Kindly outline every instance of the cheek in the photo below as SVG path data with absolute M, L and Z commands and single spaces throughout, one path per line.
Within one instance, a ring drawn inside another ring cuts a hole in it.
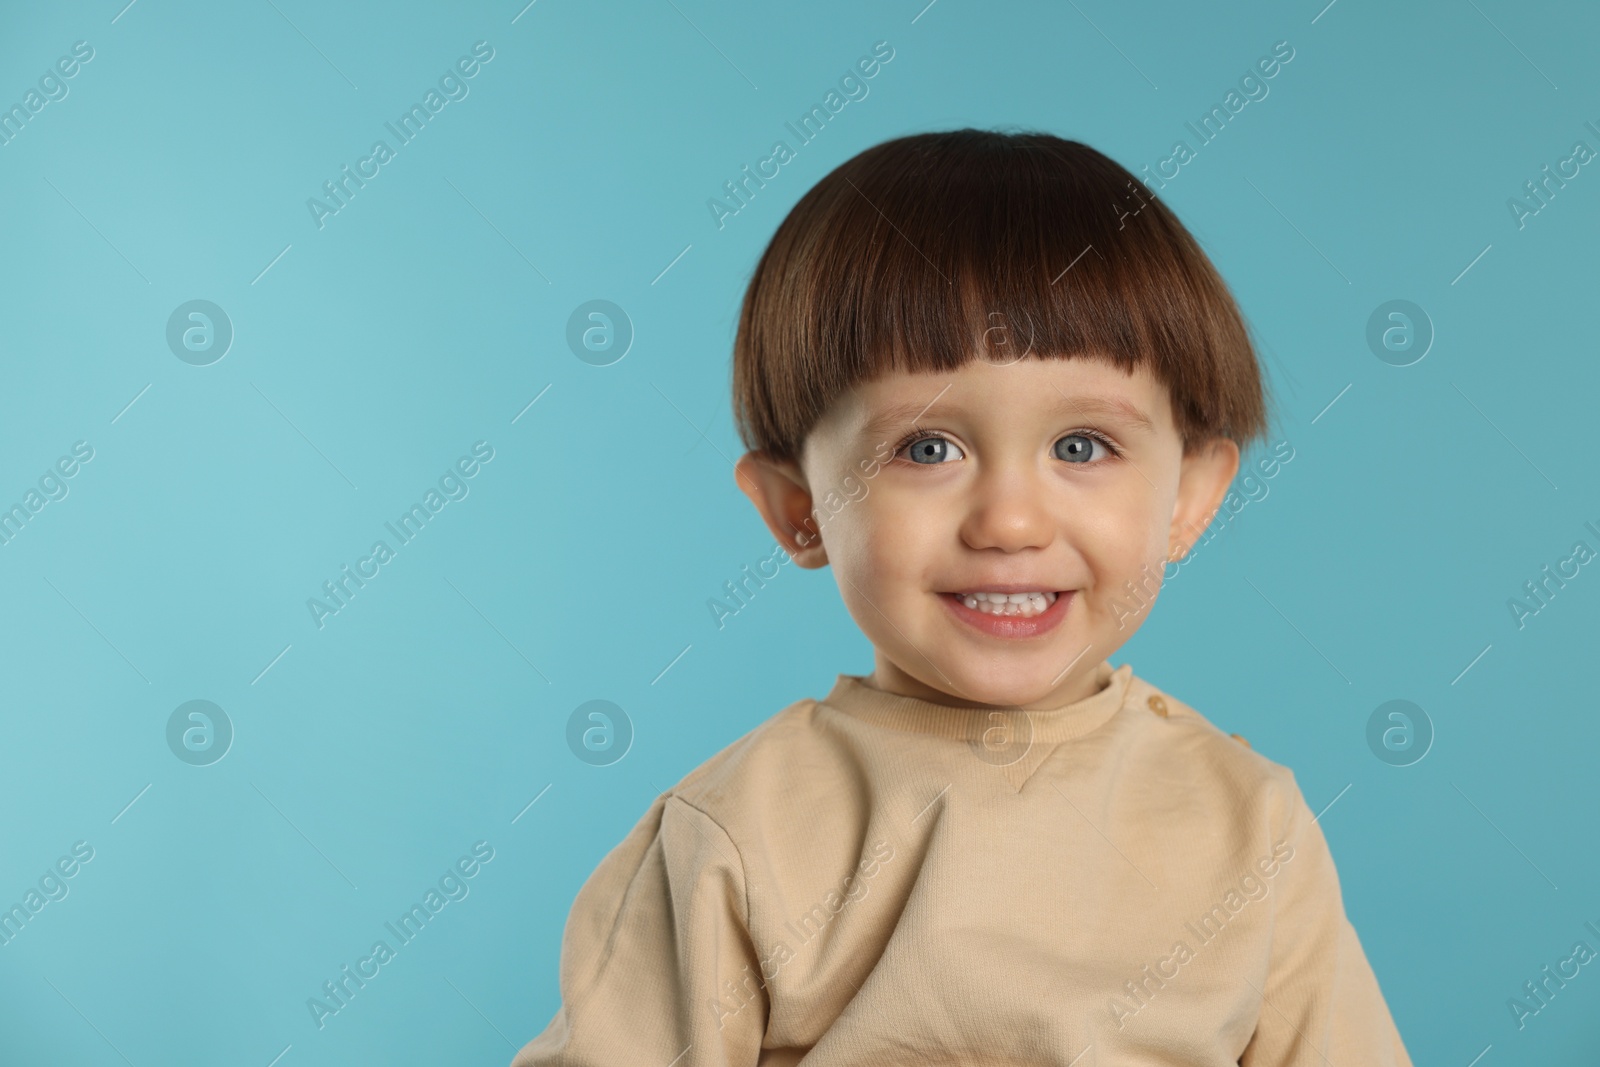
M 859 574 L 853 576 L 860 580 L 879 583 L 886 577 L 899 577 L 908 564 L 905 538 L 916 536 L 917 526 L 903 513 L 893 509 L 859 507 L 847 529 L 846 551 Z
M 1079 550 L 1089 562 L 1097 584 L 1114 595 L 1120 590 L 1124 579 L 1138 575 L 1142 568 L 1156 568 L 1167 555 L 1169 523 L 1163 521 L 1163 515 L 1170 516 L 1171 504 L 1163 512 L 1161 503 L 1150 493 L 1128 492 L 1101 501 L 1092 519 L 1080 525 L 1073 535 Z
M 881 605 L 890 597 L 907 595 L 924 588 L 937 560 L 937 517 L 908 499 L 894 499 L 893 494 L 877 488 L 862 501 L 852 504 L 835 518 L 834 537 L 829 543 L 829 557 L 847 590 L 852 582 Z

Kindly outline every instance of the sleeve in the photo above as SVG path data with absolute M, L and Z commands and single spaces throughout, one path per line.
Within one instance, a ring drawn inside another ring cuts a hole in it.
M 559 962 L 560 1007 L 544 1031 L 518 1051 L 510 1067 L 632 1067 L 644 1063 L 675 1067 L 747 1067 L 757 1062 L 768 1014 L 759 961 L 750 936 L 743 862 L 734 842 L 717 822 L 678 796 L 663 794 L 622 842 L 606 855 L 578 892 L 565 924 Z
M 1340 884 L 1328 845 L 1291 772 L 1287 771 L 1290 811 L 1283 837 L 1273 841 L 1282 866 L 1269 884 L 1275 900 L 1268 971 L 1258 992 L 1261 1000 L 1256 1028 L 1239 1061 L 1240 1067 L 1326 1067 L 1330 1064 L 1369 1067 L 1413 1067 L 1357 935 L 1344 910 Z

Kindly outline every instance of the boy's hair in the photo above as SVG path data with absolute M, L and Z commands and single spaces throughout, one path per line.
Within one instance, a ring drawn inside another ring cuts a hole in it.
M 747 449 L 798 462 L 808 433 L 841 393 L 890 371 L 951 371 L 978 357 L 1009 364 L 1021 356 L 1098 358 L 1129 372 L 1142 363 L 1167 389 L 1185 455 L 1213 436 L 1231 437 L 1243 448 L 1266 432 L 1267 411 L 1262 380 L 1246 325 L 1228 289 L 1198 244 L 1170 210 L 1120 164 L 1087 145 L 1041 132 L 1010 133 L 968 128 L 901 137 L 873 146 L 840 165 L 805 193 L 781 223 L 757 265 L 743 299 L 734 347 L 733 388 L 737 429 Z

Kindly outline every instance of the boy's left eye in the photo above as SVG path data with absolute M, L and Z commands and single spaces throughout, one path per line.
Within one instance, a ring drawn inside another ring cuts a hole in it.
M 1083 464 L 1089 461 L 1096 445 L 1104 452 L 1112 452 L 1108 442 L 1096 435 L 1075 432 L 1060 439 L 1055 443 L 1054 452 L 1056 457 L 1073 463 Z

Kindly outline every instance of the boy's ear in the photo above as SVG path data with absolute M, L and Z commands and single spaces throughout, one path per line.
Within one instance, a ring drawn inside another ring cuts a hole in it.
M 1217 436 L 1182 458 L 1178 492 L 1174 510 L 1170 540 L 1169 559 L 1174 561 L 1183 557 L 1215 516 L 1239 467 L 1240 451 L 1236 442 L 1229 438 Z
M 774 459 L 763 451 L 748 452 L 737 461 L 734 472 L 736 483 L 756 507 L 765 523 L 793 561 L 807 569 L 823 567 L 829 561 L 812 516 L 813 503 L 803 470 L 793 461 Z

